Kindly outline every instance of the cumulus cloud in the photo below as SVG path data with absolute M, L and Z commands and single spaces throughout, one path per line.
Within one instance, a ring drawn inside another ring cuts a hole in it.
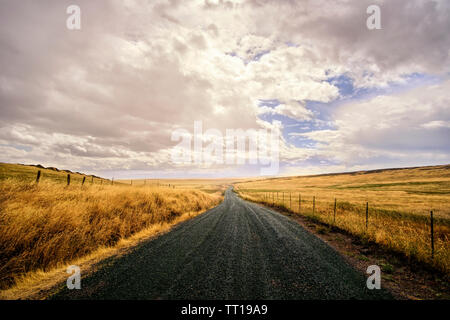
M 66 29 L 66 8 L 73 3 L 67 0 L 57 1 L 8 0 L 0 2 L 0 131 L 1 161 L 36 163 L 85 170 L 171 170 L 170 151 L 175 145 L 170 138 L 173 131 L 180 128 L 192 130 L 194 121 L 203 121 L 205 129 L 214 128 L 222 132 L 232 128 L 255 129 L 271 126 L 260 115 L 283 116 L 295 121 L 320 121 L 308 106 L 307 101 L 332 102 L 341 97 L 338 86 L 328 79 L 345 74 L 357 88 L 383 87 L 408 81 L 408 75 L 421 73 L 445 77 L 450 72 L 449 53 L 450 3 L 444 0 L 342 1 L 315 1 L 235 0 L 147 1 L 141 0 L 77 1 L 82 13 L 82 30 L 72 31 Z M 403 96 L 383 96 L 367 102 L 338 108 L 331 119 L 339 130 L 313 131 L 304 135 L 321 144 L 331 144 L 354 154 L 364 148 L 368 160 L 385 150 L 392 153 L 424 150 L 444 156 L 449 151 L 443 136 L 448 133 L 445 89 L 446 84 L 426 90 L 440 93 L 426 95 L 428 101 L 416 92 Z M 283 139 L 281 149 L 283 159 L 295 164 L 308 159 L 349 160 L 333 149 L 297 147 Z M 382 10 L 382 30 L 369 31 L 365 26 L 367 5 L 378 3 Z M 273 108 L 259 106 L 258 101 L 274 98 L 281 103 Z M 419 100 L 430 109 L 419 107 Z M 362 124 L 358 130 L 351 122 Z M 363 126 L 373 126 L 372 130 L 364 130 Z M 379 106 L 376 112 L 371 105 Z
M 258 113 L 260 114 L 281 115 L 286 116 L 292 119 L 299 120 L 311 120 L 314 114 L 304 106 L 295 101 L 291 101 L 285 104 L 280 104 L 272 108 L 267 106 L 263 106 L 258 109 Z
M 351 165 L 362 165 L 369 159 L 377 158 L 381 163 L 388 164 L 396 161 L 409 164 L 446 163 L 450 162 L 450 128 L 449 124 L 450 116 L 450 95 L 450 79 L 441 84 L 417 88 L 399 94 L 388 96 L 378 96 L 366 101 L 347 104 L 337 109 L 334 115 L 335 130 L 319 130 L 301 134 L 303 136 L 320 143 L 319 151 L 328 155 L 334 160 Z

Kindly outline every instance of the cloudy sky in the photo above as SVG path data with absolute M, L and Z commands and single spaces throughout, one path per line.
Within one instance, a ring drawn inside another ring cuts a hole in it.
M 227 129 L 277 129 L 281 134 L 279 175 L 290 175 L 450 163 L 450 0 L 342 0 L 338 1 L 250 0 L 110 0 L 106 1 L 56 0 L 1 0 L 0 8 L 0 161 L 53 166 L 118 178 L 251 176 L 260 174 L 259 165 L 191 164 L 174 164 L 170 154 L 177 143 L 171 140 L 173 131 L 181 129 L 194 132 L 194 121 L 202 121 L 203 130 L 214 129 L 225 134 Z M 366 27 L 367 7 L 376 3 L 381 9 L 381 30 L 370 30 Z M 81 30 L 68 30 L 66 8 L 73 3 L 81 7 Z

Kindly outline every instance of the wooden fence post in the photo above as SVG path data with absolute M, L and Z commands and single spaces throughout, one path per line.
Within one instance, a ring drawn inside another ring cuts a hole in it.
M 334 206 L 334 214 L 333 223 L 335 224 L 336 217 L 336 213 L 337 201 L 335 197 Z
M 68 174 L 67 177 L 67 186 L 71 185 L 70 184 L 70 174 Z
M 290 208 L 289 206 L 290 210 L 292 210 L 292 196 L 290 192 Z
M 366 232 L 368 228 L 368 202 L 366 202 Z
M 433 211 L 430 211 L 430 219 L 431 235 L 431 258 L 434 259 L 434 233 L 433 216 Z
M 301 211 L 301 195 L 299 192 L 299 203 L 298 207 L 299 209 L 298 210 L 300 215 Z
M 82 187 L 84 185 L 86 178 L 84 175 L 82 182 Z
M 40 180 L 41 172 L 42 171 L 38 170 L 36 180 L 36 184 L 38 184 Z
M 315 196 L 313 196 L 313 216 L 315 213 Z

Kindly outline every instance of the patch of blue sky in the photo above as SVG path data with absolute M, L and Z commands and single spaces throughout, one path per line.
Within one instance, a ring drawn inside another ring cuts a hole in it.
M 406 80 L 401 83 L 390 83 L 389 86 L 381 88 L 361 88 L 355 87 L 353 79 L 345 74 L 337 76 L 324 80 L 337 87 L 339 91 L 339 97 L 333 101 L 327 102 L 314 101 L 310 100 L 306 101 L 306 108 L 311 111 L 314 115 L 311 120 L 296 120 L 283 115 L 269 113 L 260 115 L 261 119 L 271 123 L 275 120 L 281 121 L 283 125 L 283 136 L 285 140 L 296 147 L 307 148 L 314 148 L 318 144 L 314 141 L 303 136 L 300 134 L 320 130 L 335 130 L 333 123 L 333 113 L 340 105 L 354 101 L 366 100 L 381 95 L 390 95 L 421 86 L 440 83 L 445 80 L 436 76 L 418 73 L 411 73 L 402 77 Z M 283 102 L 276 99 L 270 99 L 266 100 L 260 100 L 259 106 L 274 108 Z
M 314 120 L 307 120 L 299 121 L 283 115 L 277 114 L 271 114 L 267 113 L 259 115 L 260 119 L 267 122 L 272 123 L 275 121 L 279 121 L 282 123 L 283 129 L 282 133 L 284 140 L 296 147 L 303 148 L 315 148 L 317 142 L 306 137 L 301 135 L 302 133 L 306 133 L 311 131 L 327 129 L 329 127 L 324 127 L 324 125 Z
M 265 55 L 270 53 L 270 50 L 266 50 L 262 51 L 253 56 L 251 60 L 254 61 L 259 61 L 261 57 Z
M 394 94 L 417 87 L 425 85 L 437 84 L 445 80 L 442 77 L 420 73 L 403 74 L 401 77 L 405 81 L 397 82 L 389 82 L 387 87 L 372 87 L 368 88 L 364 87 L 359 88 L 354 86 L 354 80 L 345 74 L 329 78 L 325 81 L 337 87 L 340 95 L 338 99 L 337 99 L 330 103 L 333 103 L 350 100 L 348 99 L 356 100 L 367 99 L 379 95 Z
M 0 146 L 10 147 L 14 148 L 18 150 L 22 150 L 28 152 L 32 151 L 33 149 L 32 147 L 23 145 L 13 144 L 0 144 Z
M 289 42 L 290 41 L 284 43 L 289 47 L 298 47 L 301 45 L 295 44 L 297 43 Z
M 342 164 L 338 161 L 321 156 L 311 156 L 311 157 L 293 162 L 290 163 L 285 166 L 287 167 L 291 166 L 294 167 L 298 167 L 299 165 L 304 166 L 329 166 L 338 165 Z
M 288 135 L 288 142 L 298 148 L 311 149 L 316 149 L 318 144 L 318 142 L 316 141 L 301 135 L 297 132 L 296 131 L 296 135 Z
M 280 121 L 283 126 L 283 139 L 296 147 L 305 148 L 313 148 L 318 144 L 314 141 L 301 135 L 300 134 L 318 130 L 335 129 L 326 119 L 322 119 L 321 115 L 318 111 L 314 111 L 314 118 L 310 120 L 297 120 L 284 115 L 267 113 L 259 115 L 259 118 L 264 121 L 271 123 L 274 121 Z M 259 106 L 265 106 L 273 109 L 282 103 L 278 99 L 259 100 Z
M 355 92 L 355 88 L 353 84 L 353 79 L 352 79 L 344 74 L 345 75 L 334 76 L 336 77 L 331 77 L 326 80 L 325 81 L 333 85 L 338 88 L 340 96 L 340 97 L 344 97 L 353 95 Z
M 317 119 L 324 121 L 332 121 L 332 113 L 339 105 L 353 101 L 358 101 L 370 99 L 380 95 L 390 95 L 415 88 L 420 86 L 441 83 L 443 79 L 436 76 L 418 73 L 403 75 L 404 82 L 392 82 L 386 87 L 381 87 L 361 88 L 355 87 L 353 79 L 345 74 L 337 76 L 331 77 L 325 81 L 337 87 L 339 91 L 339 97 L 332 101 L 326 103 L 317 101 L 306 101 L 306 107 L 314 113 Z
M 263 99 L 259 100 L 259 104 L 258 105 L 262 107 L 262 106 L 266 106 L 271 108 L 275 108 L 277 106 L 281 104 L 281 103 L 278 99 L 274 99 L 262 100 Z
M 329 122 L 321 121 L 316 120 L 318 119 L 308 120 L 294 120 L 285 116 L 286 119 L 282 119 L 283 128 L 283 136 L 286 141 L 293 145 L 297 147 L 304 148 L 314 148 L 317 146 L 317 142 L 304 136 L 303 134 L 314 131 L 323 130 L 331 130 L 335 129 Z
M 406 81 L 407 85 L 402 87 L 410 88 L 424 85 L 428 85 L 437 84 L 442 82 L 445 80 L 443 76 L 432 75 L 420 73 L 413 73 L 402 76 Z

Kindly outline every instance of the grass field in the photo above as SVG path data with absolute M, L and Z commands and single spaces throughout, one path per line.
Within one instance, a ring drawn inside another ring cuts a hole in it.
M 220 187 L 216 187 L 215 192 L 206 193 L 192 188 L 179 187 L 175 189 L 162 186 L 147 185 L 131 186 L 121 183 L 110 184 L 97 178 L 90 180 L 81 186 L 83 175 L 74 173 L 70 187 L 66 183 L 67 172 L 60 172 L 52 170 L 20 165 L 0 164 L 0 289 L 8 288 L 26 273 L 42 270 L 47 271 L 89 254 L 100 248 L 114 246 L 121 240 L 129 237 L 147 228 L 162 224 L 172 224 L 200 213 L 218 204 L 222 198 Z M 37 170 L 43 172 L 39 184 L 35 183 Z
M 103 248 L 111 248 L 145 230 L 167 230 L 171 225 L 194 216 L 218 204 L 223 197 L 223 192 L 232 182 L 243 198 L 304 215 L 347 231 L 365 240 L 375 242 L 389 249 L 426 264 L 446 273 L 450 274 L 450 252 L 449 245 L 450 223 L 450 166 L 439 166 L 326 175 L 267 179 L 219 179 L 123 180 L 114 182 L 96 177 L 49 168 L 8 164 L 0 164 L 0 289 L 8 288 L 25 275 L 43 271 L 47 272 L 78 259 L 94 254 Z M 430 245 L 430 209 L 434 212 L 434 238 L 435 252 L 432 260 Z M 369 205 L 369 217 L 367 230 L 365 210 L 367 201 Z M 40 183 L 36 185 L 36 174 L 39 169 L 41 173 Z M 67 187 L 67 174 L 71 174 L 71 184 Z M 336 215 L 334 215 L 334 202 L 336 198 Z M 84 176 L 86 180 L 82 186 Z
M 351 173 L 313 176 L 279 178 L 242 182 L 236 184 L 236 189 L 243 198 L 305 215 L 328 224 L 336 226 L 368 241 L 373 241 L 413 259 L 426 263 L 446 273 L 450 273 L 450 165 L 439 166 Z M 434 242 L 435 250 L 433 260 L 431 256 L 430 213 L 432 209 L 434 216 Z M 366 230 L 366 208 L 367 202 L 369 210 L 368 225 Z M 334 219 L 334 202 L 336 198 L 336 215 Z
M 219 191 L 224 191 L 233 183 L 241 181 L 245 181 L 248 179 L 235 179 L 229 178 L 231 179 L 158 179 L 118 180 L 116 181 L 125 185 L 141 186 L 145 186 L 164 187 L 175 189 L 181 188 L 188 189 L 192 189 L 199 190 L 206 193 L 215 193 Z

